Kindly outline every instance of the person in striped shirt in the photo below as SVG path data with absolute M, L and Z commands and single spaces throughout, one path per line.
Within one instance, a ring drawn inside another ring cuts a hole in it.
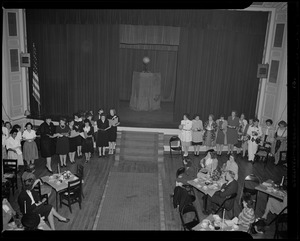
M 255 220 L 254 208 L 253 207 L 254 202 L 251 198 L 251 194 L 249 193 L 245 193 L 242 198 L 243 209 L 239 215 L 238 218 L 238 224 L 244 227 L 248 230 L 250 226 L 250 224 L 254 222 Z

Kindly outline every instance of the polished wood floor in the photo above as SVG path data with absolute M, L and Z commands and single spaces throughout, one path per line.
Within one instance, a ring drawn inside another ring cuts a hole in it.
M 67 206 L 58 209 L 59 213 L 71 219 L 69 223 L 62 223 L 55 220 L 56 230 L 93 230 L 93 226 L 102 197 L 109 172 L 114 163 L 114 155 L 108 155 L 105 157 L 99 158 L 96 151 L 90 162 L 85 165 L 83 158 L 76 158 L 76 162 L 84 165 L 84 186 L 83 184 L 85 198 L 83 200 L 82 207 L 80 210 L 78 204 L 72 205 L 72 212 L 71 214 Z M 181 165 L 181 160 L 179 156 L 174 155 L 172 159 L 168 152 L 164 152 L 164 175 L 162 176 L 164 201 L 164 207 L 166 230 L 181 230 L 179 216 L 173 208 L 170 196 L 173 192 L 175 181 L 175 175 L 176 171 Z M 241 190 L 245 176 L 252 173 L 258 176 L 263 181 L 271 179 L 279 183 L 283 175 L 286 175 L 286 168 L 282 166 L 276 166 L 271 162 L 264 168 L 262 163 L 256 163 L 253 165 L 238 155 L 237 160 L 239 167 L 239 191 Z M 45 167 L 46 160 L 41 158 L 35 161 L 36 168 L 35 175 L 41 177 L 49 174 Z M 261 193 L 258 195 L 258 201 L 256 211 L 256 216 L 261 216 L 264 210 L 266 204 L 267 196 Z M 22 185 L 19 180 L 19 189 L 10 198 L 10 202 L 15 210 L 19 210 L 17 198 Z M 202 212 L 202 204 L 201 193 L 199 193 L 198 198 L 195 203 L 197 207 L 198 212 L 201 220 L 206 217 Z M 271 225 L 265 234 L 257 237 L 260 238 L 273 238 L 274 225 Z M 131 166 L 129 162 L 125 167 L 119 166 L 119 168 L 123 168 L 127 172 L 134 172 L 137 166 L 133 161 Z M 52 162 L 52 170 L 57 171 L 58 156 L 54 156 Z M 238 215 L 241 209 L 237 200 L 235 201 L 234 215 Z M 75 172 L 76 168 L 76 164 L 72 164 L 68 161 L 66 169 Z M 54 190 L 50 197 L 49 201 L 55 208 L 55 193 Z M 226 160 L 225 152 L 219 159 L 219 165 L 222 165 Z M 203 153 L 199 157 L 195 157 L 190 153 L 191 158 L 195 162 L 201 159 L 204 155 Z M 154 168 L 146 165 L 142 169 Z M 269 221 L 274 217 L 270 214 Z

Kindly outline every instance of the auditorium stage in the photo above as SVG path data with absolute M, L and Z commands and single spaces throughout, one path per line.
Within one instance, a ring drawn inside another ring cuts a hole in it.
M 179 122 L 174 122 L 173 120 L 174 106 L 174 102 L 161 102 L 161 109 L 152 111 L 136 111 L 132 110 L 129 106 L 130 101 L 119 101 L 119 110 L 117 114 L 120 118 L 122 126 L 129 127 L 133 127 L 156 128 L 178 128 Z

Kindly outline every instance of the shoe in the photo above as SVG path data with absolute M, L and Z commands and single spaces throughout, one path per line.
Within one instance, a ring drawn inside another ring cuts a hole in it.
M 64 163 L 64 167 L 67 167 L 66 163 L 65 165 Z
M 67 220 L 62 220 L 58 219 L 59 222 L 62 222 L 67 223 L 71 220 L 68 218 L 65 219 Z
M 52 169 L 51 171 L 47 166 L 45 166 L 49 173 L 50 172 L 52 175 L 53 173 Z

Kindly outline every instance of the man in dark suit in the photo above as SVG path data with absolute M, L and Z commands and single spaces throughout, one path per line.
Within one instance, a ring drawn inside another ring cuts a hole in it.
M 227 196 L 229 196 L 234 193 L 237 193 L 238 189 L 238 182 L 234 179 L 235 175 L 235 173 L 230 170 L 226 172 L 225 179 L 227 182 L 222 185 L 221 190 L 216 192 L 212 197 L 208 196 L 207 203 L 207 210 L 206 210 L 202 212 L 206 215 L 209 215 L 212 211 L 212 209 L 214 205 L 214 203 L 221 205 L 224 200 L 225 200 Z M 230 202 L 226 205 L 230 206 L 232 201 L 233 203 L 234 201 L 234 199 L 233 199 L 229 201 Z

